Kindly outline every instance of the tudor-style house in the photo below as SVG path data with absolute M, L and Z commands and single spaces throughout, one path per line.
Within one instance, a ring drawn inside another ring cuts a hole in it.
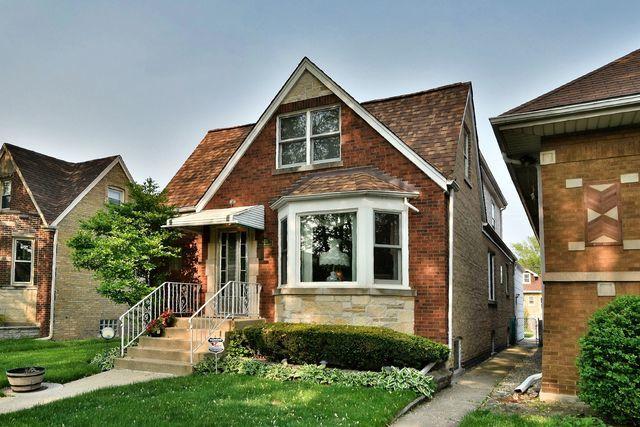
M 0 215 L 0 313 L 7 323 L 0 327 L 0 338 L 49 337 L 60 339 L 97 337 L 102 326 L 115 326 L 123 308 L 108 301 L 96 292 L 97 285 L 90 272 L 77 270 L 73 265 L 67 242 L 79 229 L 80 221 L 89 217 L 108 203 L 122 203 L 126 198 L 131 177 L 119 155 L 77 163 L 72 163 L 9 144 L 4 144 L 0 153 L 0 184 L 2 192 Z
M 578 376 L 575 360 L 579 350 L 578 339 L 586 332 L 588 320 L 597 309 L 619 295 L 640 293 L 640 49 L 502 114 L 491 121 L 506 163 L 542 249 L 542 279 L 544 283 L 544 341 L 541 397 L 547 399 L 575 399 Z
M 255 124 L 210 130 L 167 186 L 168 198 L 182 213 L 166 225 L 195 231 L 199 248 L 200 274 L 206 301 L 229 282 L 258 282 L 261 286 L 259 312 L 267 321 L 331 323 L 383 326 L 427 337 L 449 345 L 454 351 L 450 362 L 454 368 L 469 366 L 508 345 L 514 314 L 513 287 L 514 257 L 502 240 L 501 214 L 507 203 L 478 148 L 471 83 L 459 83 L 415 93 L 360 103 L 305 57 Z

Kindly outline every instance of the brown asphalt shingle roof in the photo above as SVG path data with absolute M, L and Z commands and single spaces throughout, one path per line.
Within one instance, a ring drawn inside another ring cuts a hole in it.
M 372 191 L 411 192 L 416 192 L 416 188 L 397 178 L 385 174 L 377 168 L 369 166 L 365 166 L 319 172 L 308 175 L 301 178 L 293 184 L 291 188 L 285 191 L 281 196 L 299 196 L 321 194 L 335 192 Z
M 542 292 L 542 281 L 540 277 L 536 277 L 532 275 L 531 278 L 531 283 L 527 284 L 526 282 L 524 285 L 524 292 Z
M 62 160 L 10 144 L 4 144 L 21 173 L 38 206 L 48 223 L 54 221 L 95 178 L 119 156 L 114 156 L 77 163 L 73 163 Z
M 568 83 L 504 113 L 501 115 L 529 112 L 570 105 L 596 101 L 632 95 L 640 93 L 640 49 L 626 55 Z
M 446 177 L 451 177 L 455 164 L 457 145 L 467 100 L 471 87 L 469 82 L 450 85 L 415 93 L 365 102 L 360 104 L 379 120 L 420 156 L 435 167 Z M 195 206 L 241 144 L 251 130 L 254 124 L 209 131 L 166 187 L 170 204 L 180 207 L 188 207 Z

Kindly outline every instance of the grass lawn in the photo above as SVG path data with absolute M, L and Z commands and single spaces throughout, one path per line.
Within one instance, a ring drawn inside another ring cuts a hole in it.
M 0 388 L 8 386 L 5 371 L 12 368 L 31 366 L 42 366 L 46 368 L 45 381 L 59 383 L 64 383 L 100 372 L 95 366 L 89 365 L 89 361 L 98 353 L 104 351 L 108 344 L 101 340 L 48 341 L 29 339 L 20 340 L 0 340 Z M 110 342 L 108 346 L 117 346 L 118 342 Z
M 302 382 L 282 382 L 247 376 L 225 374 L 205 376 L 196 375 L 167 379 L 100 390 L 76 397 L 15 413 L 0 415 L 0 425 L 23 426 L 41 425 L 64 426 L 140 425 L 145 426 L 174 425 L 277 426 L 302 425 L 348 425 L 385 426 L 399 410 L 415 398 L 416 394 L 410 391 L 389 392 L 377 389 L 318 385 Z
M 529 415 L 522 416 L 518 415 L 497 414 L 484 410 L 478 410 L 467 415 L 461 422 L 460 427 L 477 427 L 475 426 L 507 427 L 602 427 L 606 426 L 602 421 L 596 418 L 588 417 L 582 418 L 567 416 L 558 416 L 548 417 Z

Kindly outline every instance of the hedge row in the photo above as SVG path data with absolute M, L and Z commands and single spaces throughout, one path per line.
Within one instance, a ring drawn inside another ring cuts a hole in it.
M 285 359 L 294 364 L 317 364 L 323 361 L 329 366 L 347 369 L 378 371 L 384 366 L 407 367 L 420 369 L 432 362 L 444 362 L 448 358 L 449 350 L 446 346 L 422 337 L 398 332 L 387 328 L 362 326 L 302 324 L 298 323 L 270 323 L 265 325 L 252 326 L 232 333 L 231 339 L 272 361 L 278 362 Z

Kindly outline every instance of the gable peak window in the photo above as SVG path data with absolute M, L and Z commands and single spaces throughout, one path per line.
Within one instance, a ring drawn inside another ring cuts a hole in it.
M 523 278 L 523 282 L 526 284 L 530 284 L 531 282 L 531 274 L 529 272 L 525 272 Z
M 3 179 L 1 185 L 2 183 L 2 191 L 1 208 L 4 209 L 9 209 L 11 200 L 11 194 L 12 190 L 11 185 L 11 179 Z
M 124 201 L 124 191 L 121 189 L 113 187 L 108 187 L 107 195 L 108 203 L 110 204 L 119 205 L 123 203 Z
M 277 122 L 277 151 L 278 155 L 277 164 L 278 168 L 283 168 L 316 164 L 340 160 L 341 156 L 340 137 L 340 106 L 313 109 L 279 116 Z

